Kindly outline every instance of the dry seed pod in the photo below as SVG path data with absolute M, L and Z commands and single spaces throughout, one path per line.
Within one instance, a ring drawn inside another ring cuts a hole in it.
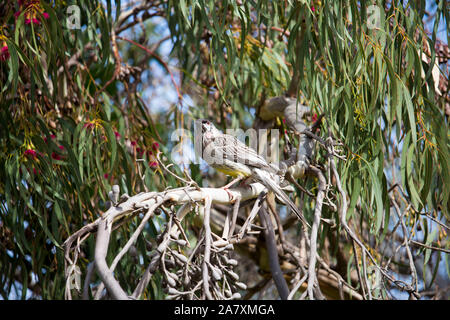
M 222 275 L 219 269 L 212 267 L 211 268 L 212 275 L 214 279 L 214 280 L 219 281 L 222 277 Z
M 212 245 L 215 247 L 220 248 L 227 246 L 229 244 L 228 241 L 222 239 L 214 241 Z
M 234 250 L 234 245 L 232 244 L 228 244 L 225 248 L 225 250 Z
M 171 272 L 167 272 L 167 275 L 173 279 L 173 280 L 178 281 L 179 279 L 179 277 L 175 274 Z
M 241 299 L 241 294 L 239 293 L 234 293 L 231 298 L 231 299 L 236 300 L 237 299 Z
M 180 233 L 179 231 L 174 231 L 174 229 L 172 229 L 172 231 L 170 235 L 170 236 L 172 239 L 173 240 L 176 242 L 176 240 L 178 240 Z
M 169 276 L 167 276 L 166 279 L 167 282 L 170 287 L 175 287 L 176 285 L 176 281 L 172 278 Z
M 174 242 L 181 246 L 185 246 L 187 244 L 186 240 L 185 240 L 179 239 L 181 240 L 175 240 Z
M 234 248 L 233 244 L 229 244 L 224 247 L 218 248 L 215 251 L 218 253 L 224 251 L 234 250 Z
M 211 265 L 211 266 L 220 276 L 221 278 L 223 275 L 223 273 L 220 268 L 219 268 L 215 266 Z
M 226 297 L 229 298 L 232 296 L 232 291 L 228 289 L 225 289 L 224 292 Z
M 227 274 L 231 276 L 234 280 L 238 280 L 239 279 L 239 275 L 234 272 L 230 270 L 227 270 Z
M 223 261 L 225 264 L 230 264 L 228 262 L 229 260 L 226 255 L 218 255 Z
M 179 294 L 183 293 L 173 288 L 169 288 L 168 291 L 169 295 L 170 294 L 176 295 Z
M 191 279 L 187 274 L 183 281 L 183 286 L 187 288 L 190 287 L 191 281 Z
M 175 251 L 173 251 L 172 254 L 178 259 L 182 262 L 185 263 L 187 263 L 188 259 L 183 255 L 178 253 Z
M 247 289 L 247 285 L 241 282 L 238 282 L 234 283 L 235 286 L 242 290 L 246 290 Z
M 238 261 L 234 259 L 228 259 L 227 264 L 229 265 L 236 266 L 238 265 Z

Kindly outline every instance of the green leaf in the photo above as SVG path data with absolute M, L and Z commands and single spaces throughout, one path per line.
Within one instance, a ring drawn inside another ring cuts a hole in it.
M 365 163 L 368 169 L 370 176 L 370 180 L 372 184 L 371 188 L 371 192 L 375 195 L 376 210 L 374 218 L 375 218 L 375 225 L 373 231 L 374 234 L 378 233 L 380 229 L 383 217 L 383 205 L 380 182 L 377 175 L 374 170 L 371 164 L 364 160 Z
M 412 99 L 409 92 L 408 87 L 407 89 L 403 83 L 402 82 L 403 87 L 403 91 L 405 104 L 406 106 L 409 123 L 410 128 L 411 132 L 412 142 L 413 144 L 417 144 L 417 138 L 416 125 L 414 112 L 414 108 L 412 103 Z
M 103 125 L 108 140 L 108 144 L 110 148 L 111 154 L 110 167 L 111 171 L 114 167 L 116 161 L 117 155 L 117 144 L 115 135 L 109 123 L 104 122 Z

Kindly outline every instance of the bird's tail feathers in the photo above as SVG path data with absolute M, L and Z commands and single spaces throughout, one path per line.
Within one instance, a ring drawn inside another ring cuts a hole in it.
M 284 203 L 290 207 L 291 209 L 302 222 L 309 227 L 310 227 L 303 215 L 297 206 L 295 205 L 272 177 L 271 174 L 263 170 L 255 168 L 254 170 L 257 175 L 259 180 L 268 188 L 272 191 L 280 198 L 284 201 Z

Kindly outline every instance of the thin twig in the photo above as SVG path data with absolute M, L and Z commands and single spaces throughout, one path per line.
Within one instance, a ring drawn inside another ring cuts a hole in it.
M 264 233 L 269 263 L 270 268 L 275 285 L 282 300 L 286 300 L 289 295 L 289 290 L 286 281 L 283 276 L 283 273 L 280 266 L 278 255 L 277 244 L 275 239 L 275 235 L 273 227 L 265 205 L 262 205 L 259 210 L 259 214 L 261 222 L 261 225 L 265 228 Z
M 310 168 L 316 175 L 319 181 L 318 190 L 314 214 L 314 218 L 313 225 L 311 230 L 310 247 L 310 256 L 308 270 L 308 284 L 307 288 L 308 294 L 310 300 L 314 300 L 313 290 L 314 284 L 316 280 L 316 275 L 315 270 L 317 250 L 317 238 L 321 215 L 322 207 L 324 196 L 326 184 L 325 178 L 320 170 L 310 165 Z
M 211 199 L 208 195 L 205 200 L 204 221 L 205 237 L 205 241 L 204 258 L 202 266 L 202 276 L 204 293 L 207 299 L 213 300 L 209 287 L 209 281 L 210 279 L 208 269 L 208 263 L 210 262 L 211 244 L 211 234 L 210 221 L 211 203 Z

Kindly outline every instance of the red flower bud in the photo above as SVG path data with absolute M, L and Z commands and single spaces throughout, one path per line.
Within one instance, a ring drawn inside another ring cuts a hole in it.
M 6 46 L 6 45 L 2 47 L 0 53 L 0 61 L 7 61 L 5 60 L 9 59 L 10 55 L 9 51 L 8 46 Z
M 155 150 L 155 151 L 159 149 L 159 143 L 158 142 L 154 142 L 152 146 L 153 150 Z
M 62 159 L 61 156 L 54 152 L 52 152 L 51 157 L 55 160 L 60 160 Z
M 37 156 L 37 154 L 35 150 L 31 149 L 27 149 L 24 153 L 25 156 L 31 156 L 32 158 L 36 158 Z
M 156 168 L 158 165 L 158 163 L 154 161 L 153 161 L 149 163 L 150 167 L 152 168 Z

